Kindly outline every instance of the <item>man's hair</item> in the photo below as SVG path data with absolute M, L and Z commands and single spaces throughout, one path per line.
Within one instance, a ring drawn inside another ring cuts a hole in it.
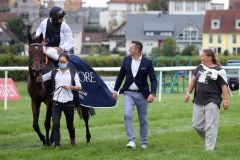
M 136 44 L 135 45 L 139 50 L 141 52 L 143 48 L 143 46 L 141 42 L 134 40 L 130 43 Z
M 62 53 L 59 55 L 59 59 L 60 57 L 64 57 L 68 60 L 66 61 L 69 61 L 69 55 L 66 53 Z

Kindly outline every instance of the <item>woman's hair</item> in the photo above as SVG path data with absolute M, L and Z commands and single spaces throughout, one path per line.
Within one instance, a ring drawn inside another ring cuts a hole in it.
M 69 55 L 66 53 L 61 53 L 59 57 L 60 59 L 60 57 L 64 57 L 68 60 L 66 61 L 69 61 Z
M 216 56 L 213 50 L 211 49 L 205 49 L 202 51 L 206 54 L 205 55 L 212 58 L 212 63 L 218 65 L 220 65 Z

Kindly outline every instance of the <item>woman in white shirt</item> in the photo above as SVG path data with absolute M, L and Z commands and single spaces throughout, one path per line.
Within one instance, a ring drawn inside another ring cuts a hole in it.
M 75 85 L 72 84 L 71 70 L 68 66 L 69 61 L 69 57 L 68 54 L 64 53 L 59 56 L 59 67 L 56 71 L 52 71 L 42 76 L 44 82 L 52 78 L 54 79 L 54 89 L 55 89 L 53 97 L 52 114 L 53 128 L 53 138 L 55 147 L 58 148 L 60 147 L 60 121 L 62 112 L 64 112 L 66 118 L 67 126 L 69 132 L 70 138 L 70 142 L 73 146 L 75 143 L 75 139 L 74 118 L 74 112 L 73 95 L 72 90 L 75 91 L 79 91 L 81 90 L 81 86 L 79 76 L 76 72 L 74 78 Z M 55 74 L 52 73 L 55 72 Z

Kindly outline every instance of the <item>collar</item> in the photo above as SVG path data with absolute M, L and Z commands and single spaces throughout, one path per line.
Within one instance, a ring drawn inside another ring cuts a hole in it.
M 131 56 L 132 60 L 139 61 L 141 61 L 142 57 L 142 53 L 141 55 L 138 59 L 134 59 L 133 56 Z
M 70 72 L 69 68 L 63 73 Z M 62 69 L 58 68 L 55 70 L 62 71 L 60 70 Z M 60 73 L 62 73 L 61 71 Z

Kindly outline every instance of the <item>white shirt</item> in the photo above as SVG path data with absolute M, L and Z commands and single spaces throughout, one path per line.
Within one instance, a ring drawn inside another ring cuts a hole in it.
M 61 25 L 60 32 L 60 42 L 59 47 L 66 51 L 69 51 L 72 47 L 73 49 L 73 37 L 72 32 L 69 26 L 67 25 L 65 21 L 63 21 Z M 46 36 L 46 31 L 48 18 L 47 18 L 43 20 L 40 25 L 37 29 L 36 32 L 36 36 L 39 36 L 42 32 L 44 40 Z
M 133 77 L 135 78 L 139 69 L 140 64 L 142 59 L 142 54 L 137 60 L 132 57 L 131 69 Z M 139 90 L 139 89 L 135 83 L 136 82 L 133 82 L 128 89 L 133 90 Z
M 59 68 L 57 74 L 56 72 L 55 81 L 55 89 L 58 89 L 54 91 L 53 100 L 63 103 L 74 100 L 73 99 L 73 95 L 71 90 L 67 90 L 59 86 L 68 85 L 72 85 L 71 82 L 71 76 L 70 71 L 69 69 L 63 73 L 62 73 L 60 69 Z M 50 80 L 51 78 L 52 71 L 50 71 L 42 76 L 44 81 Z M 74 77 L 75 85 L 75 86 L 79 86 L 81 87 L 79 76 L 77 73 L 76 73 Z

